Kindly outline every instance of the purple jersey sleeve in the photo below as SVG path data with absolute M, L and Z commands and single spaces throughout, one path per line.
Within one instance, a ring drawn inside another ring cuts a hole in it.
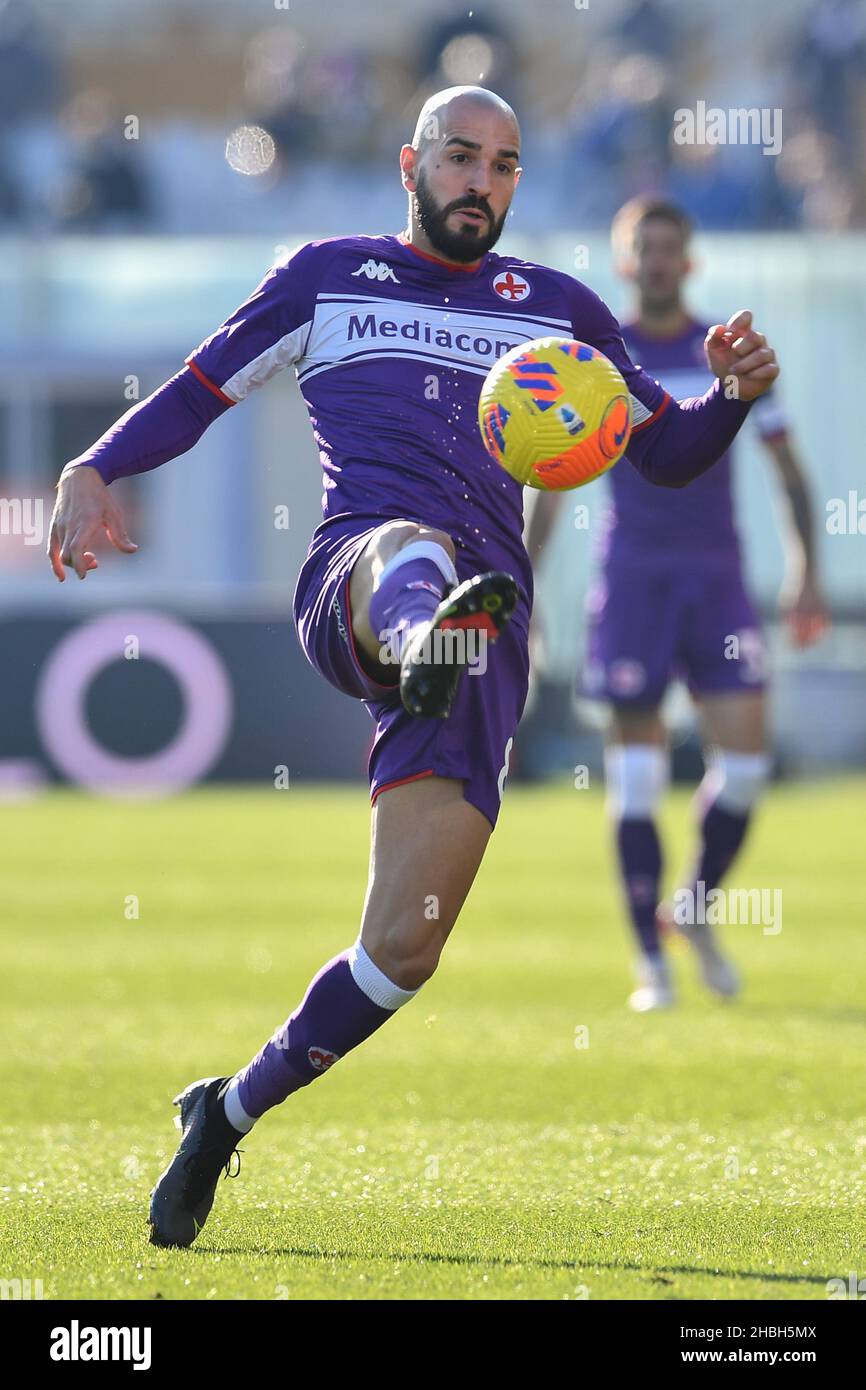
M 573 280 L 572 321 L 575 336 L 602 351 L 622 374 L 631 395 L 634 423 L 627 453 L 628 461 L 652 484 L 680 488 L 703 473 L 725 453 L 749 412 L 749 404 L 727 398 L 717 379 L 703 396 L 676 403 L 660 385 L 631 361 L 618 323 L 602 300 L 583 284 Z
M 191 449 L 211 423 L 229 408 L 229 403 L 223 401 L 185 368 L 125 414 L 84 453 L 69 463 L 67 467 L 91 466 L 97 470 L 105 483 L 109 484 L 117 478 L 149 471 Z
M 320 243 L 309 243 L 296 250 L 284 264 L 271 270 L 247 300 L 185 360 L 200 381 L 212 390 L 228 405 L 237 403 L 279 371 L 301 359 L 312 324 L 317 288 L 317 278 L 314 271 L 318 263 Z

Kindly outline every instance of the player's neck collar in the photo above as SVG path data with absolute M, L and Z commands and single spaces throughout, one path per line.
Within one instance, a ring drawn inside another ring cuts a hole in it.
M 699 324 L 688 311 L 684 310 L 685 319 L 682 326 L 672 333 L 663 333 L 647 332 L 641 324 L 640 316 L 625 320 L 622 325 L 623 330 L 647 342 L 662 344 L 677 343 L 691 337 L 698 331 L 702 331 Z
M 477 263 L 466 265 L 452 263 L 434 255 L 421 250 L 409 241 L 405 233 L 402 232 L 396 236 L 396 240 L 408 250 L 420 258 L 454 272 L 472 274 L 477 272 L 483 268 L 490 253 L 486 251 Z

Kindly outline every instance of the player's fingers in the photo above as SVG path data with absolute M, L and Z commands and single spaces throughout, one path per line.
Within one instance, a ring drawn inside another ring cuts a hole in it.
M 725 336 L 727 331 L 724 325 L 720 324 L 715 324 L 709 330 L 705 339 L 705 347 L 710 348 L 721 346 L 725 341 Z
M 97 566 L 87 563 L 87 557 L 93 558 L 93 554 L 87 547 L 93 541 L 94 528 L 92 524 L 76 531 L 67 541 L 61 553 L 61 558 L 65 564 L 73 568 L 80 579 L 84 578 L 89 569 Z
M 50 530 L 47 552 L 53 572 L 60 582 L 64 582 L 66 576 L 64 567 L 61 561 L 61 545 L 59 533 L 56 523 L 52 523 Z
M 757 369 L 766 366 L 775 364 L 775 353 L 773 349 L 768 347 L 760 347 L 746 355 L 732 365 L 731 370 L 734 375 L 745 376 Z
M 119 511 L 114 509 L 106 509 L 104 517 L 104 526 L 111 544 L 118 550 L 124 553 L 133 553 L 138 550 L 138 545 L 129 538 L 122 516 Z
M 743 357 L 747 356 L 750 352 L 767 346 L 767 341 L 765 335 L 750 331 L 750 332 L 736 339 L 732 344 L 732 348 L 736 355 Z
M 752 311 L 746 310 L 738 311 L 738 312 L 729 319 L 726 326 L 729 331 L 733 333 L 735 337 L 747 333 L 751 327 L 753 316 Z

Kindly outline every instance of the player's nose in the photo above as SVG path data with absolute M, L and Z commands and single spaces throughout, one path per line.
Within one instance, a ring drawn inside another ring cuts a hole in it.
M 486 199 L 489 195 L 491 191 L 491 179 L 487 177 L 481 172 L 475 171 L 472 175 L 468 182 L 466 190 L 467 194 L 480 198 Z

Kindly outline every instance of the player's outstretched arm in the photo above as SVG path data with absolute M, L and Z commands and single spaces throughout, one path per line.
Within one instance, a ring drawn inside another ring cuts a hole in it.
M 649 419 L 639 422 L 632 434 L 626 457 L 649 481 L 662 486 L 682 487 L 705 472 L 728 450 L 745 419 L 752 401 L 769 389 L 780 373 L 773 349 L 767 345 L 765 337 L 752 328 L 752 313 L 747 310 L 736 313 L 725 325 L 713 325 L 704 343 L 709 368 L 717 379 L 703 397 L 674 402 L 667 398 L 657 405 Z M 651 388 L 661 389 L 629 361 L 631 371 L 630 390 L 637 401 L 645 401 Z
M 316 293 L 315 269 L 321 256 L 316 243 L 301 246 L 285 263 L 272 268 L 246 301 L 187 359 L 187 366 L 144 401 L 132 408 L 85 453 L 65 466 L 60 479 L 47 552 L 56 577 L 62 581 L 68 565 L 82 578 L 98 565 L 91 547 L 95 538 L 104 531 L 116 548 L 129 554 L 137 548 L 126 534 L 119 507 L 106 490 L 113 479 L 149 471 L 188 451 L 216 418 L 276 373 L 300 359 L 310 326 Z
M 661 486 L 680 488 L 701 475 L 726 452 L 746 418 L 751 402 L 770 387 L 780 372 L 773 353 L 763 336 L 752 329 L 751 311 L 740 311 L 725 325 L 714 325 L 705 342 L 708 363 L 717 379 L 703 397 L 677 402 L 629 357 L 617 321 L 601 299 L 580 282 L 572 281 L 572 320 L 575 337 L 591 344 L 606 355 L 622 374 L 632 397 L 634 423 L 626 457 L 648 481 Z
M 120 507 L 107 486 L 116 478 L 148 471 L 187 451 L 196 443 L 210 423 L 230 406 L 197 380 L 186 368 L 118 420 L 88 451 L 66 465 L 60 477 L 48 541 L 48 556 L 55 575 L 62 583 L 68 566 L 82 579 L 99 565 L 91 547 L 103 533 L 121 553 L 134 553 L 138 547 L 128 536 Z
M 104 533 L 121 553 L 133 553 L 139 548 L 128 535 L 120 507 L 110 495 L 108 488 L 94 467 L 83 466 L 64 471 L 58 483 L 57 496 L 51 522 L 47 553 L 55 575 L 61 583 L 66 579 L 66 566 L 72 567 L 82 580 L 91 569 L 98 568 L 98 562 L 91 548 L 97 537 Z
M 765 438 L 763 442 L 777 469 L 786 502 L 782 532 L 785 561 L 785 575 L 780 594 L 780 606 L 794 643 L 802 648 L 818 641 L 829 630 L 830 618 L 820 582 L 815 541 L 814 512 L 807 476 L 797 456 L 794 444 L 786 431 Z

